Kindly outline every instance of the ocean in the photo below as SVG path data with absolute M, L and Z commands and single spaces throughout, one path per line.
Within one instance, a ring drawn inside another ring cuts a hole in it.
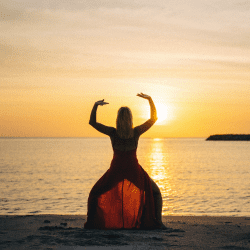
M 0 138 L 0 215 L 58 214 L 87 214 L 87 201 L 89 192 L 94 184 L 108 170 L 113 154 L 110 139 L 106 138 Z M 158 185 L 162 193 L 163 201 L 163 215 L 198 215 L 221 216 L 250 216 L 250 142 L 244 141 L 205 141 L 205 138 L 166 138 L 160 139 L 140 138 L 137 152 L 137 156 L 140 164 L 149 175 Z

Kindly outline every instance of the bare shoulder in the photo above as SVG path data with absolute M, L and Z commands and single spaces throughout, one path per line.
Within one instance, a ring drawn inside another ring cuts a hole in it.
M 100 132 L 109 136 L 115 131 L 115 128 L 113 127 L 107 126 L 100 123 L 96 123 L 93 127 Z
M 155 122 L 154 120 L 150 119 L 148 120 L 144 123 L 140 125 L 135 127 L 134 130 L 138 131 L 139 136 L 140 135 L 144 133 L 151 127 L 152 127 Z

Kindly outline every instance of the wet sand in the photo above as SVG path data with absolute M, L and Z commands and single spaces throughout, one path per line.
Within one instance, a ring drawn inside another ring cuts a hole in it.
M 0 249 L 50 249 L 71 250 L 96 249 L 100 250 L 113 249 L 121 250 L 134 249 L 211 249 L 250 249 L 250 217 L 220 217 L 198 216 L 163 216 L 163 223 L 170 229 L 166 230 L 87 230 L 82 227 L 87 217 L 83 215 L 29 215 L 27 216 L 0 216 Z

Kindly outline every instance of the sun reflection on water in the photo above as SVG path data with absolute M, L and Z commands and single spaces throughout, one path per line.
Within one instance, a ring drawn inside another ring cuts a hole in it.
M 171 201 L 171 205 L 168 201 L 173 200 L 176 191 L 175 190 L 172 181 L 171 171 L 169 169 L 169 155 L 167 151 L 168 150 L 163 150 L 164 145 L 163 140 L 164 139 L 156 138 L 152 141 L 150 153 L 148 155 L 149 158 L 148 161 L 150 165 L 149 169 L 148 169 L 150 177 L 154 180 L 159 187 L 161 191 L 163 200 L 163 215 L 166 215 L 173 214 L 174 208 Z

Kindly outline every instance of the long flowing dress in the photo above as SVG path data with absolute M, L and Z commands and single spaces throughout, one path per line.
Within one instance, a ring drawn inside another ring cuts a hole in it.
M 97 182 L 93 187 L 89 195 L 88 202 L 88 212 L 87 221 L 84 226 L 87 229 L 155 229 L 161 227 L 160 223 L 155 219 L 155 210 L 153 193 L 149 176 L 139 164 L 137 158 L 136 154 L 138 138 L 122 139 L 118 137 L 115 129 L 111 137 L 114 155 L 110 167 L 107 171 Z M 134 141 L 136 148 L 128 151 L 121 151 L 114 148 L 114 143 L 130 143 Z

